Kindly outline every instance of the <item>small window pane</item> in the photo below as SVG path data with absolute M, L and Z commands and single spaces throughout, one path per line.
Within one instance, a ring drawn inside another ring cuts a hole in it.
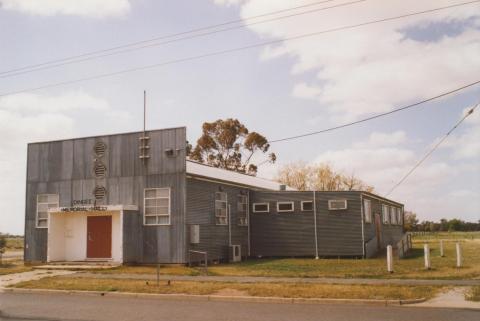
M 302 211 L 313 211 L 313 201 L 305 201 L 303 202 L 302 203 Z
M 47 219 L 48 217 L 48 212 L 38 212 L 38 218 L 41 219 Z
M 58 203 L 59 201 L 59 196 L 54 194 L 50 194 L 52 195 L 48 195 L 48 202 L 51 203 Z
M 146 216 L 145 219 L 145 224 L 156 224 L 157 221 L 156 216 Z
M 154 198 L 156 197 L 156 193 L 155 189 L 148 189 L 146 190 L 145 191 L 145 198 Z
M 256 212 L 267 212 L 269 211 L 269 207 L 267 203 L 258 203 L 253 205 L 253 211 Z
M 146 199 L 145 202 L 145 206 L 148 207 L 156 206 L 156 199 Z
M 278 210 L 281 211 L 293 211 L 294 207 L 293 209 L 293 203 L 287 202 L 289 203 L 278 203 Z
M 156 200 L 156 206 L 168 207 L 169 205 L 169 199 L 167 198 L 161 198 Z
M 48 220 L 43 219 L 39 219 L 38 222 L 38 227 L 47 227 L 48 225 Z
M 154 215 L 158 213 L 157 208 L 158 207 L 145 207 L 145 215 Z
M 215 199 L 219 201 L 225 201 L 226 199 L 226 193 L 222 192 L 217 192 L 215 195 L 216 198 Z
M 169 224 L 169 216 L 157 216 L 157 220 L 158 218 L 157 224 Z
M 162 215 L 166 215 L 170 214 L 168 212 L 169 208 L 167 207 L 156 207 L 157 211 L 157 214 Z
M 43 204 L 39 204 L 37 205 L 37 209 L 39 212 L 43 212 L 48 211 L 48 204 L 44 203 Z
M 38 203 L 48 203 L 48 195 L 42 194 L 43 195 L 38 195 Z
M 156 197 L 159 198 L 168 198 L 169 196 L 169 190 L 167 189 L 157 189 L 156 192 Z

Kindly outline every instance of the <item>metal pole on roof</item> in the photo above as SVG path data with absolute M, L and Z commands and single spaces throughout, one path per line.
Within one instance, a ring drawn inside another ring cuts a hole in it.
M 146 90 L 144 90 L 144 104 L 143 121 L 143 134 L 145 135 L 143 135 L 145 138 L 146 124 Z
M 316 192 L 314 189 L 313 194 L 313 201 L 314 219 L 314 224 L 315 242 L 315 259 L 319 259 L 318 249 L 318 245 L 317 226 L 317 217 L 316 198 Z

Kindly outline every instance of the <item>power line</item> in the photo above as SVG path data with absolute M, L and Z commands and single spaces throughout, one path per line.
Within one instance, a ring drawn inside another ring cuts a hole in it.
M 148 39 L 129 43 L 122 45 L 80 54 L 52 60 L 41 63 L 29 65 L 13 69 L 0 72 L 0 75 L 15 73 L 15 74 L 20 71 L 57 63 L 64 62 L 76 59 L 121 49 L 149 43 L 155 41 L 167 39 L 207 30 L 251 20 L 259 18 L 295 10 L 330 2 L 338 0 L 324 0 L 302 5 L 288 8 L 269 12 L 240 19 L 233 20 L 217 24 L 206 26 L 168 35 L 158 36 Z M 93 56 L 92 59 L 96 59 Z
M 177 59 L 155 64 L 121 70 L 116 72 L 107 73 L 83 78 L 67 81 L 54 83 L 41 86 L 4 93 L 0 94 L 0 97 L 21 93 L 56 87 L 61 86 L 97 79 L 133 72 L 174 64 L 201 59 L 209 57 L 218 56 L 226 54 L 280 43 L 317 36 L 323 34 L 365 26 L 414 16 L 438 11 L 466 5 L 480 2 L 480 0 L 476 0 L 467 2 L 415 12 L 392 17 L 379 19 L 357 24 L 334 28 L 280 39 L 239 47 L 218 51 L 200 55 Z
M 53 63 L 44 66 L 40 66 L 32 69 L 22 70 L 4 74 L 0 73 L 0 78 L 7 78 L 29 73 L 55 68 L 66 65 L 74 64 L 86 61 L 99 59 L 110 56 L 122 54 L 147 48 L 156 47 L 173 43 L 192 39 L 229 31 L 245 28 L 249 26 L 281 20 L 312 13 L 359 3 L 367 1 L 368 0 L 355 0 L 357 1 L 348 2 L 326 7 L 318 8 L 279 17 L 276 17 L 260 21 L 211 31 L 191 35 L 161 42 L 157 42 L 144 45 L 138 47 L 134 47 L 122 50 L 101 54 L 102 55 L 89 56 L 77 59 L 69 59 L 65 61 L 53 64 Z
M 325 129 L 294 136 L 287 137 L 279 139 L 269 141 L 269 143 L 275 143 L 279 142 L 292 140 L 310 136 L 324 133 L 355 125 L 395 113 L 418 106 L 437 99 L 454 93 L 476 85 L 480 83 L 480 80 L 472 83 L 467 84 L 457 88 L 426 99 L 420 101 L 412 104 L 394 109 L 388 112 L 383 113 L 379 114 L 356 121 Z
M 433 146 L 433 148 L 428 151 L 402 178 L 401 180 L 392 187 L 386 195 L 387 198 L 398 186 L 399 186 L 426 160 L 448 137 L 467 117 L 471 115 L 480 104 L 480 101 L 476 106 L 469 110 L 443 137 L 438 143 Z

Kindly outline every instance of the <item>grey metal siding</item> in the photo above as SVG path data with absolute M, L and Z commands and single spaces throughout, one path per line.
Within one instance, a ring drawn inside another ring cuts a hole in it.
M 139 138 L 143 133 L 135 133 L 101 136 L 32 144 L 28 144 L 26 207 L 25 219 L 26 223 L 25 234 L 26 242 L 25 257 L 26 261 L 45 261 L 47 249 L 47 229 L 35 229 L 36 203 L 36 194 L 53 193 L 60 195 L 60 206 L 70 206 L 71 200 L 93 198 L 93 191 L 96 185 L 104 186 L 107 191 L 106 199 L 97 203 L 112 205 L 137 205 L 139 209 L 137 216 L 142 224 L 134 232 L 136 236 L 128 241 L 138 243 L 129 247 L 141 250 L 136 256 L 139 261 L 147 263 L 159 261 L 171 263 L 185 263 L 185 233 L 186 133 L 185 128 L 174 128 L 146 132 L 150 139 L 150 158 L 145 164 L 139 158 Z M 172 191 L 171 208 L 171 226 L 143 226 L 143 188 L 170 187 Z M 101 159 L 108 169 L 104 178 L 96 178 L 93 171 L 95 158 L 93 147 L 98 140 L 103 142 L 108 146 L 105 154 Z M 164 151 L 171 148 L 175 151 L 176 156 L 167 156 Z M 123 223 L 129 224 L 129 220 Z M 132 257 L 128 251 L 128 257 Z
M 252 256 L 274 256 L 283 257 L 306 256 L 315 256 L 314 211 L 301 212 L 301 201 L 313 201 L 313 192 L 255 192 L 251 193 L 251 205 L 256 202 L 262 203 L 267 201 L 270 205 L 270 213 L 253 213 L 251 207 L 251 246 Z M 363 256 L 361 225 L 360 197 L 358 192 L 316 192 L 317 222 L 318 252 L 319 256 Z M 328 199 L 347 199 L 348 206 L 346 210 L 333 211 L 328 209 Z M 295 212 L 277 212 L 276 205 L 277 201 L 294 201 Z
M 227 261 L 229 257 L 229 229 L 228 225 L 215 225 L 215 192 L 221 191 L 227 193 L 227 202 L 230 206 L 231 237 L 233 245 L 241 245 L 242 256 L 246 256 L 248 252 L 248 226 L 238 226 L 237 203 L 237 196 L 241 193 L 248 194 L 248 189 L 229 185 L 218 182 L 211 182 L 194 178 L 187 178 L 187 217 L 186 219 L 187 227 L 193 224 L 200 225 L 200 244 L 190 244 L 189 239 L 187 247 L 190 250 L 207 251 L 209 260 Z M 192 260 L 200 258 L 193 255 Z

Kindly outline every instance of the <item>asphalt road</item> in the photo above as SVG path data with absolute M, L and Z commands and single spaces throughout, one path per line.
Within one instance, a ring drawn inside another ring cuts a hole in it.
M 323 320 L 334 321 L 364 321 L 368 320 L 391 321 L 399 320 L 418 321 L 447 321 L 480 320 L 480 311 L 468 310 L 407 307 L 387 307 L 356 305 L 332 304 L 313 305 L 307 304 L 246 303 L 240 302 L 221 302 L 169 300 L 91 296 L 62 294 L 28 294 L 0 293 L 0 320 L 110 320 L 121 321 L 126 320 L 211 321 L 246 321 L 270 321 L 319 321 Z

